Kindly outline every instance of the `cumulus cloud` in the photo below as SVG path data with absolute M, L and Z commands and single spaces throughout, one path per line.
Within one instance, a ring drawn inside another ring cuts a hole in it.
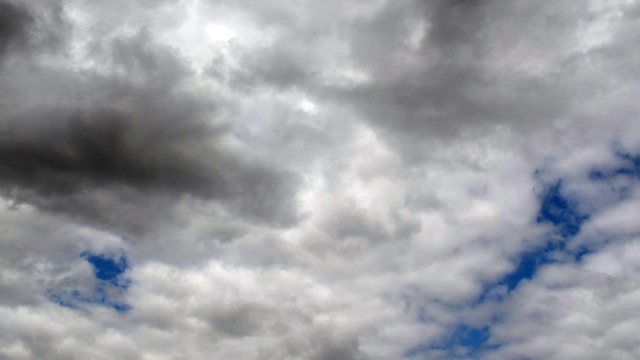
M 637 122 L 639 5 L 636 1 L 403 1 L 370 0 L 349 4 L 339 1 L 223 2 L 206 0 L 118 1 L 99 3 L 81 0 L 31 1 L 3 0 L 0 11 L 0 358 L 195 359 L 371 359 L 638 358 L 636 328 L 638 175 L 640 171 L 640 129 Z

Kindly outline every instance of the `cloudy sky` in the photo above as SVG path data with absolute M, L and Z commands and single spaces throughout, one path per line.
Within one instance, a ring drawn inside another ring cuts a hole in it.
M 316 360 L 480 359 L 640 359 L 640 29 L 640 2 L 632 0 L 325 0 L 134 0 L 0 0 L 0 359 L 279 359 Z

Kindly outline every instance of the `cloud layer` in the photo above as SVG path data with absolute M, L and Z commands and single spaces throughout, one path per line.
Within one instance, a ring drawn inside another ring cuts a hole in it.
M 635 1 L 364 1 L 356 2 L 171 0 L 94 2 L 81 0 L 29 1 L 3 0 L 0 11 L 0 359 L 346 359 L 634 359 L 640 355 L 637 343 L 640 239 L 637 217 L 640 166 L 639 75 L 640 4 Z

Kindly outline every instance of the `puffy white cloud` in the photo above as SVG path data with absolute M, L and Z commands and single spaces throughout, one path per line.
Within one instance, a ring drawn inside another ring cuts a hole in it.
M 566 358 L 596 359 L 606 357 L 633 359 L 639 355 L 638 336 L 633 330 L 640 320 L 633 315 L 638 309 L 639 290 L 637 261 L 639 245 L 638 240 L 607 246 L 595 254 L 584 256 L 582 264 L 551 265 L 543 269 L 537 277 L 517 290 L 503 307 L 505 321 L 493 328 L 495 340 L 504 346 L 487 358 L 514 358 L 521 357 L 561 359 Z

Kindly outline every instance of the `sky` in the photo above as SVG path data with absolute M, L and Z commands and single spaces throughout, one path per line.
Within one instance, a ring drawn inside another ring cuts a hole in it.
M 640 127 L 640 2 L 636 0 L 357 0 L 351 1 L 263 0 L 0 0 L 0 359 L 257 359 L 263 360 L 578 359 L 640 359 Z

